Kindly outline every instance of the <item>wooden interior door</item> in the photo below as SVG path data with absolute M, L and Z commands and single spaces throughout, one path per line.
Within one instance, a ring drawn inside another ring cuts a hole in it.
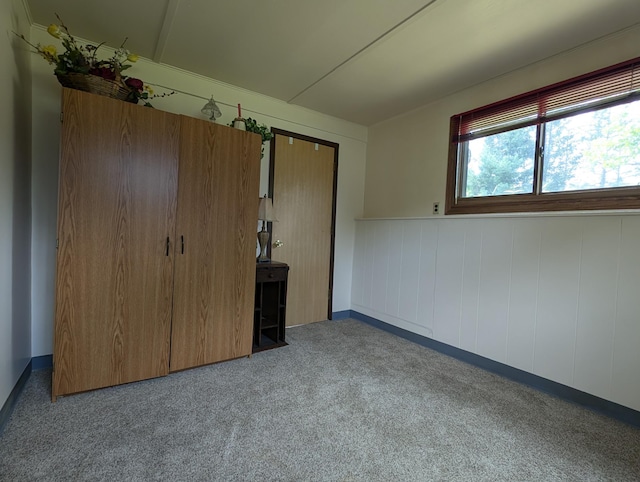
M 53 397 L 168 374 L 173 254 L 167 250 L 167 239 L 173 240 L 175 225 L 179 143 L 179 116 L 75 90 L 64 89 L 59 192 L 57 272 L 54 348 Z
M 272 260 L 286 263 L 290 266 L 287 299 L 287 326 L 303 324 L 325 320 L 331 317 L 332 270 L 335 206 L 335 191 L 337 171 L 337 144 L 296 135 L 282 131 L 276 131 L 272 160 L 271 188 L 277 222 L 272 222 Z
M 259 177 L 261 138 L 257 135 L 196 119 L 183 117 L 179 174 L 177 235 L 170 370 L 174 371 L 249 355 L 252 347 L 253 313 L 255 282 L 255 260 L 259 189 Z

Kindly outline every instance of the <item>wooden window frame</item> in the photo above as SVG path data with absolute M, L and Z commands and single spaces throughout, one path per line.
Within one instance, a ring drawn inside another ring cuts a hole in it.
M 541 192 L 541 180 L 543 163 L 540 158 L 539 139 L 536 144 L 536 153 L 534 165 L 533 193 L 477 197 L 460 197 L 460 191 L 464 183 L 464 171 L 460 151 L 466 147 L 469 140 L 534 125 L 544 128 L 545 124 L 550 121 L 638 100 L 640 96 L 640 57 L 625 62 L 513 97 L 451 117 L 445 205 L 445 214 L 511 213 L 527 212 L 640 209 L 640 187 L 623 187 L 557 192 Z M 585 106 L 578 104 L 598 98 L 603 93 L 611 96 L 610 100 Z

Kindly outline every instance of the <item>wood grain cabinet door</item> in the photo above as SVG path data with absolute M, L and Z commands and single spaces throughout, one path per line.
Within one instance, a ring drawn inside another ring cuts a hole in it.
M 176 258 L 175 267 L 170 372 L 244 356 L 251 354 L 252 344 L 257 218 L 261 140 L 259 136 L 197 119 L 183 117 L 181 121 L 181 142 L 179 175 Z
M 179 146 L 180 116 L 74 90 L 64 89 L 59 192 L 57 272 L 54 344 L 53 396 L 77 392 L 168 374 L 172 293 L 173 249 L 167 249 L 167 242 L 174 243 Z

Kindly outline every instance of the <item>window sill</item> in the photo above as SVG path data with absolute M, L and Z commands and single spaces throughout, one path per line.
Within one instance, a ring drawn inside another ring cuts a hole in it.
M 615 210 L 594 210 L 572 211 L 545 211 L 537 212 L 481 213 L 466 214 L 444 215 L 434 215 L 419 217 L 387 217 L 355 218 L 355 221 L 406 221 L 417 220 L 468 219 L 491 218 L 530 218 L 553 217 L 574 217 L 597 216 L 636 216 L 640 215 L 640 209 L 619 209 Z
M 588 211 L 617 211 L 640 210 L 640 187 L 629 187 L 601 190 L 555 193 L 511 195 L 476 198 L 463 198 L 455 201 L 448 199 L 445 208 L 445 215 L 502 213 L 519 213 L 564 211 L 569 212 Z

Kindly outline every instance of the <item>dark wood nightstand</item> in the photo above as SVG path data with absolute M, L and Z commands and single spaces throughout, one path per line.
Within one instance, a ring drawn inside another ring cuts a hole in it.
M 253 353 L 287 345 L 285 341 L 285 326 L 287 283 L 289 265 L 274 261 L 267 263 L 256 263 L 256 279 L 254 316 Z

